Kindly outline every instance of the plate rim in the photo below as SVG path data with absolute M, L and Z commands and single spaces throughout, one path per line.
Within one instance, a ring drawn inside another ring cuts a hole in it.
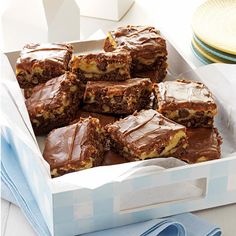
M 196 15 L 199 15 L 199 11 L 201 13 L 203 10 L 207 8 L 207 5 L 212 4 L 216 5 L 217 1 L 218 2 L 220 1 L 212 0 L 208 0 L 199 5 L 198 7 L 195 11 L 192 17 L 192 29 L 195 35 L 204 43 L 212 47 L 213 48 L 218 50 L 232 55 L 236 55 L 236 49 L 232 48 L 232 46 L 231 45 L 228 49 L 226 45 L 214 44 L 215 43 L 210 40 L 209 42 L 205 37 L 204 39 L 204 35 L 199 35 L 199 32 L 197 32 L 196 28 L 199 28 L 195 26 L 198 24 L 199 24 L 199 16 L 197 19 Z M 234 3 L 232 2 L 235 2 L 231 0 L 230 2 Z M 223 2 L 225 1 L 221 1 L 219 2 Z M 195 23 L 198 22 L 197 24 Z M 229 2 L 228 0 L 227 2 Z
M 235 63 L 229 60 L 224 59 L 216 56 L 216 55 L 210 53 L 203 49 L 194 39 L 193 37 L 192 39 L 192 43 L 194 46 L 196 51 L 197 49 L 198 53 L 202 55 L 206 58 L 214 62 L 219 63 L 234 64 L 235 64 Z
M 229 53 L 222 52 L 214 48 L 209 45 L 204 43 L 202 40 L 197 37 L 197 35 L 193 34 L 193 37 L 196 43 L 208 52 L 223 59 L 225 59 L 236 63 L 236 56 L 231 55 L 233 54 L 227 54 Z

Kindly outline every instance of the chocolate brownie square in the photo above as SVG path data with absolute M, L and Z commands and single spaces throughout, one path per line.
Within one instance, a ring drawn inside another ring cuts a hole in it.
M 217 114 L 217 106 L 210 91 L 203 83 L 185 80 L 177 80 L 175 81 L 167 81 L 154 85 L 154 92 L 156 99 L 157 103 L 158 111 L 168 118 L 187 127 L 212 127 L 213 125 L 214 116 Z
M 132 64 L 131 71 L 132 77 L 141 77 L 150 78 L 154 82 L 158 82 L 162 81 L 165 77 L 167 72 L 166 70 L 167 66 L 167 55 L 166 42 L 164 38 L 160 35 L 160 32 L 153 27 L 147 26 L 133 26 L 129 25 L 125 27 L 120 27 L 115 30 L 108 32 L 107 38 L 105 39 L 104 46 L 104 51 L 112 51 L 118 49 L 124 49 L 129 51 L 131 55 L 132 59 Z
M 54 177 L 60 176 L 64 174 L 89 168 L 97 166 L 101 164 L 103 160 L 104 148 L 104 134 L 98 119 L 89 117 L 90 118 L 82 119 L 76 123 L 71 125 L 56 129 L 50 132 L 46 139 L 44 152 L 43 153 L 45 160 L 49 163 L 51 171 L 51 175 Z
M 185 127 L 170 120 L 154 110 L 150 109 L 148 110 L 143 110 L 139 112 L 119 120 L 112 124 L 107 125 L 106 129 L 110 137 L 113 148 L 126 158 L 131 161 L 138 160 L 142 160 L 150 158 L 170 156 L 174 156 L 176 153 L 180 154 L 186 149 L 187 145 L 186 129 Z
M 30 97 L 26 100 L 26 104 L 32 125 L 34 129 L 36 135 L 44 134 L 56 128 L 69 124 L 74 118 L 78 110 L 81 101 L 83 96 L 84 88 L 84 84 L 77 79 L 76 75 L 69 72 L 67 72 L 60 76 L 50 80 L 43 84 L 38 85 L 32 89 L 32 93 Z
M 70 62 L 70 69 L 72 72 L 77 74 L 79 79 L 85 81 L 102 81 L 100 80 L 109 81 L 121 81 L 126 80 L 131 78 L 130 76 L 131 58 L 130 53 L 126 50 L 117 50 L 113 52 L 107 52 L 91 53 L 86 55 L 82 55 L 74 56 Z
M 16 77 L 18 81 L 21 88 L 31 88 L 40 83 L 44 83 L 50 79 L 57 77 L 65 73 L 68 69 L 68 64 L 71 58 L 72 52 L 72 46 L 68 44 L 62 44 L 54 43 L 50 44 L 26 44 L 20 54 L 20 56 L 17 60 L 16 65 Z
M 104 113 L 121 114 L 132 114 L 134 111 L 144 109 L 150 102 L 150 96 L 152 92 L 152 84 L 149 78 L 134 78 L 125 81 L 115 82 L 103 81 L 95 82 L 89 81 L 86 86 L 84 97 L 84 105 L 83 109 L 92 112 Z

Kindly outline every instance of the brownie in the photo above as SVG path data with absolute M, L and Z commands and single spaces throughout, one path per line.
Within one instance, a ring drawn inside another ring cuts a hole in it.
M 67 72 L 60 76 L 50 80 L 43 84 L 38 85 L 32 89 L 32 94 L 26 101 L 26 106 L 28 110 L 31 122 L 34 129 L 36 135 L 44 134 L 54 129 L 68 124 L 74 119 L 83 96 L 84 84 L 77 79 L 76 75 L 69 72 Z
M 50 132 L 46 139 L 44 152 L 43 153 L 45 160 L 49 163 L 51 171 L 51 175 L 54 177 L 60 176 L 64 174 L 89 168 L 96 166 L 101 165 L 103 160 L 104 150 L 104 137 L 102 129 L 98 119 L 89 117 L 90 118 L 82 119 L 76 123 L 71 125 L 56 129 Z
M 150 78 L 154 82 L 158 82 L 163 81 L 166 75 L 167 62 L 167 55 L 166 42 L 164 38 L 160 35 L 160 32 L 153 27 L 147 26 L 133 26 L 129 25 L 125 27 L 120 27 L 113 31 L 108 32 L 107 38 L 105 39 L 104 46 L 104 51 L 112 51 L 118 48 L 124 49 L 129 51 L 131 55 L 132 59 L 132 63 L 131 70 L 132 77 L 141 77 Z
M 217 106 L 209 89 L 203 84 L 199 82 L 190 81 L 186 80 L 179 80 L 175 81 L 167 81 L 154 85 L 154 95 L 155 93 L 158 108 L 157 110 L 165 116 L 175 121 L 188 127 L 212 127 L 213 125 L 214 116 L 217 114 Z
M 44 83 L 50 79 L 57 77 L 65 73 L 66 70 L 68 70 L 68 64 L 71 58 L 72 52 L 72 46 L 68 44 L 62 44 L 54 43 L 50 44 L 26 44 L 20 54 L 20 56 L 17 60 L 16 65 L 16 77 L 18 81 L 21 88 L 29 88 L 33 87 L 38 84 Z
M 130 53 L 126 50 L 117 50 L 113 52 L 107 52 L 91 53 L 86 55 L 82 55 L 74 56 L 70 62 L 69 67 L 70 65 L 70 70 L 78 75 L 78 78 L 84 81 L 99 81 L 103 80 L 108 81 L 121 81 L 126 80 L 131 78 L 130 76 L 131 58 Z
M 172 156 L 176 154 L 180 155 L 185 149 L 187 145 L 186 129 L 185 127 L 170 120 L 154 110 L 150 109 L 148 110 L 143 110 L 118 121 L 112 124 L 107 125 L 106 129 L 110 137 L 113 148 L 126 158 L 131 161 L 138 160 L 143 160 L 149 158 L 159 157 Z
M 86 86 L 84 97 L 84 105 L 83 109 L 92 112 L 104 113 L 121 114 L 132 114 L 134 111 L 144 109 L 150 102 L 150 97 L 152 90 L 152 84 L 149 78 L 134 78 L 125 81 L 117 82 L 102 81 L 96 82 L 89 81 Z
M 178 157 L 181 159 L 189 163 L 195 163 L 212 160 L 219 159 L 221 155 L 221 150 L 220 146 L 222 143 L 222 139 L 219 134 L 217 129 L 215 128 L 188 128 L 187 131 L 188 142 L 189 144 L 187 148 L 186 147 L 186 152 L 180 156 Z

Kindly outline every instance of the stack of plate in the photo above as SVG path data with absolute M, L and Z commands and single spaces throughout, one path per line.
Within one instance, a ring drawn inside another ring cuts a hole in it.
M 192 28 L 193 28 L 192 48 L 196 56 L 203 62 L 207 64 L 212 62 L 231 63 L 236 63 L 236 0 L 208 0 L 202 5 L 197 9 L 193 16 Z

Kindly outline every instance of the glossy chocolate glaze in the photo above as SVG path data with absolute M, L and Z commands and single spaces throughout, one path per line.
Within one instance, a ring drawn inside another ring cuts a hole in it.
M 157 91 L 158 103 L 161 110 L 166 108 L 171 109 L 177 109 L 183 107 L 191 109 L 197 109 L 204 110 L 211 109 L 216 109 L 216 105 L 214 101 L 211 93 L 207 87 L 203 84 L 199 82 L 190 81 L 186 80 L 179 80 L 175 81 L 166 81 L 158 84 L 157 86 L 158 93 Z
M 117 164 L 126 163 L 129 161 L 123 157 L 119 154 L 113 150 L 110 150 L 108 151 L 104 154 L 104 159 L 102 165 L 113 165 Z
M 140 56 L 144 57 L 145 58 L 153 58 L 153 54 L 155 54 L 159 56 L 166 56 L 167 54 L 166 47 L 166 43 L 162 36 L 161 37 L 160 32 L 153 27 L 145 26 L 133 26 L 129 25 L 126 27 L 120 27 L 116 30 L 115 31 L 111 31 L 110 33 L 112 37 L 115 41 L 117 45 L 118 48 L 122 48 L 126 49 L 130 51 L 133 59 L 134 58 Z
M 26 101 L 26 105 L 29 112 L 37 111 L 37 109 L 42 109 L 43 107 L 50 106 L 51 109 L 60 107 L 62 105 L 62 101 L 63 97 L 67 96 L 68 88 L 74 84 L 75 86 L 77 83 L 77 79 L 75 75 L 71 73 L 67 72 L 66 73 L 60 76 L 50 80 L 47 82 L 43 84 L 38 85 L 32 89 L 31 94 L 32 94 Z
M 185 131 L 185 127 L 174 122 L 166 118 L 159 113 L 154 110 L 150 109 L 148 110 L 143 110 L 138 113 L 136 113 L 107 126 L 108 133 L 117 141 L 118 140 L 124 144 L 125 143 L 137 151 L 149 151 L 149 148 L 153 146 L 153 145 L 158 146 L 164 147 L 168 143 L 170 138 L 177 132 L 181 130 Z
M 190 129 L 190 127 L 187 131 L 188 142 L 189 144 L 187 148 L 186 149 L 186 153 L 180 157 L 183 160 L 188 162 L 189 163 L 194 163 L 211 160 L 218 159 L 220 158 L 221 153 L 220 146 L 222 143 L 222 139 L 219 134 L 217 129 L 215 128 L 194 128 Z
M 45 159 L 50 165 L 51 169 L 52 169 L 65 163 L 69 160 L 71 159 L 71 154 L 72 152 L 75 135 L 76 134 L 77 124 L 72 125 L 56 129 L 50 132 L 45 142 L 45 146 L 43 155 Z
M 94 166 L 101 164 L 102 160 L 104 140 L 103 134 L 97 132 L 97 130 L 101 129 L 99 122 L 96 118 L 90 118 L 80 120 L 80 122 L 67 126 L 61 128 L 55 129 L 49 133 L 45 142 L 45 147 L 43 155 L 46 161 L 50 164 L 51 170 L 60 167 L 70 170 L 71 167 L 82 168 L 84 167 L 86 161 L 92 161 Z M 88 159 L 92 158 L 93 160 Z
M 65 44 L 53 43 L 51 44 L 27 44 L 23 49 L 21 52 L 20 56 L 17 61 L 16 66 L 18 68 L 20 68 L 26 70 L 31 70 L 32 65 L 38 61 L 49 61 L 53 62 L 58 63 L 64 66 L 65 62 L 67 58 L 66 58 L 68 54 L 72 55 L 72 46 L 68 44 Z
M 30 92 L 30 96 L 25 102 L 30 118 L 32 124 L 36 135 L 40 135 L 45 134 L 52 130 L 52 129 L 64 126 L 70 123 L 74 119 L 76 114 L 78 110 L 79 105 L 83 96 L 84 88 L 84 84 L 77 79 L 76 75 L 69 72 L 67 72 L 60 76 L 50 80 L 43 84 L 38 85 L 33 88 Z

